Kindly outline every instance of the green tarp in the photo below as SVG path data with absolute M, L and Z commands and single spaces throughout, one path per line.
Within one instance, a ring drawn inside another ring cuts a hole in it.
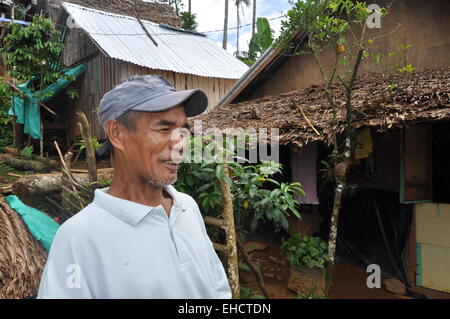
M 56 222 L 50 217 L 36 209 L 28 206 L 21 202 L 19 198 L 14 195 L 12 195 L 5 198 L 5 200 L 13 210 L 17 212 L 21 217 L 33 237 L 37 239 L 42 244 L 44 248 L 47 252 L 50 250 L 51 244 L 56 233 L 56 232 L 60 225 Z
M 26 94 L 25 98 L 16 97 L 11 100 L 11 107 L 8 114 L 17 116 L 16 122 L 24 125 L 24 133 L 29 134 L 32 138 L 37 139 L 41 138 L 40 126 L 41 122 L 38 103 L 43 103 L 50 99 L 68 86 L 72 81 L 63 78 L 62 77 L 43 90 L 38 92 L 31 92 L 29 88 L 31 84 L 31 80 L 18 86 L 19 90 Z M 62 70 L 63 74 L 76 77 L 75 79 L 85 71 L 86 67 L 83 63 L 78 66 L 70 69 Z M 39 95 L 39 99 L 35 97 Z

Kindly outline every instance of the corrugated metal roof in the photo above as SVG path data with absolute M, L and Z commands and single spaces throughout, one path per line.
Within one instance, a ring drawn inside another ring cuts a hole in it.
M 157 47 L 149 38 L 136 18 L 114 14 L 92 9 L 64 2 L 63 6 L 77 25 L 86 31 L 89 35 L 110 57 L 153 69 L 164 70 L 206 77 L 234 79 L 238 79 L 248 70 L 248 66 L 221 48 L 212 41 L 203 35 L 191 33 L 142 20 L 146 28 L 158 45 Z

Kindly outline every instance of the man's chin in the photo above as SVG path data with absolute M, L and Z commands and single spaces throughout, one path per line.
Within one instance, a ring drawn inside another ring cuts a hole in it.
M 168 186 L 174 184 L 177 180 L 177 176 L 170 178 L 147 178 L 147 183 L 157 187 L 163 187 Z

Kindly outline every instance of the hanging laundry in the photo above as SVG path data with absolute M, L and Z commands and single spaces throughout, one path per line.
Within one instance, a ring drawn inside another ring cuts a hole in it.
M 317 166 L 318 146 L 318 142 L 314 142 L 306 145 L 298 152 L 295 151 L 291 145 L 290 150 L 290 155 L 291 167 L 292 181 L 301 183 L 304 191 L 306 195 L 299 194 L 294 197 L 302 204 L 319 204 L 319 200 L 317 196 Z

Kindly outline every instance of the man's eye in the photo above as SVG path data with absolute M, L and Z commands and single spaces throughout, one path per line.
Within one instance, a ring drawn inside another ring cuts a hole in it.
M 166 132 L 170 132 L 170 128 L 162 128 L 161 131 Z

